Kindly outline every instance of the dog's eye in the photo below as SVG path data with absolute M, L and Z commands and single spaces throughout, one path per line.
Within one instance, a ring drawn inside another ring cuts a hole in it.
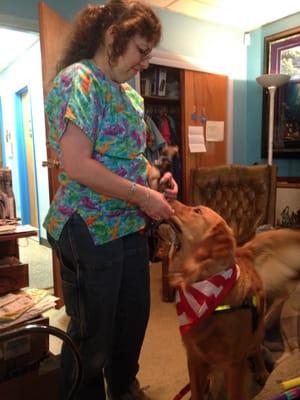
M 202 215 L 202 211 L 201 208 L 194 208 L 194 212 L 198 214 Z

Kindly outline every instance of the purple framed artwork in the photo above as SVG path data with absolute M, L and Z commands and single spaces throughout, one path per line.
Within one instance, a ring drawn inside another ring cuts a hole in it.
M 275 73 L 288 74 L 292 77 L 287 84 L 277 89 L 275 99 L 274 124 L 273 158 L 299 158 L 300 154 L 300 27 L 294 29 L 282 32 L 269 36 L 265 37 L 265 64 L 264 73 Z M 267 149 L 269 98 L 268 91 L 264 88 L 263 103 L 263 121 L 262 144 L 262 155 L 266 157 Z

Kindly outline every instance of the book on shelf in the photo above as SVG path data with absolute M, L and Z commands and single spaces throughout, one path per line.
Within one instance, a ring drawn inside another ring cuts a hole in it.
M 166 83 L 167 73 L 166 69 L 160 68 L 159 67 L 158 74 L 158 78 L 157 82 L 158 84 L 157 91 L 157 95 L 160 96 L 165 96 L 166 94 Z

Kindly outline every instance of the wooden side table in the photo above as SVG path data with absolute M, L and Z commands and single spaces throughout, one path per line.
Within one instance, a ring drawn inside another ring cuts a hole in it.
M 18 239 L 26 237 L 36 236 L 38 231 L 37 229 L 29 225 L 17 225 L 13 231 L 5 232 L 0 232 L 0 295 L 28 286 L 29 282 L 28 269 L 28 265 L 21 262 L 19 258 L 19 254 Z

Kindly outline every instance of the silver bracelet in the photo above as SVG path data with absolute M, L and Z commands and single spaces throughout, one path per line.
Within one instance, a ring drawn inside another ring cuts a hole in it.
M 127 202 L 131 202 L 131 200 L 132 200 L 134 196 L 137 191 L 138 188 L 136 183 L 134 182 L 132 182 L 132 183 L 129 190 L 129 194 L 127 200 Z

